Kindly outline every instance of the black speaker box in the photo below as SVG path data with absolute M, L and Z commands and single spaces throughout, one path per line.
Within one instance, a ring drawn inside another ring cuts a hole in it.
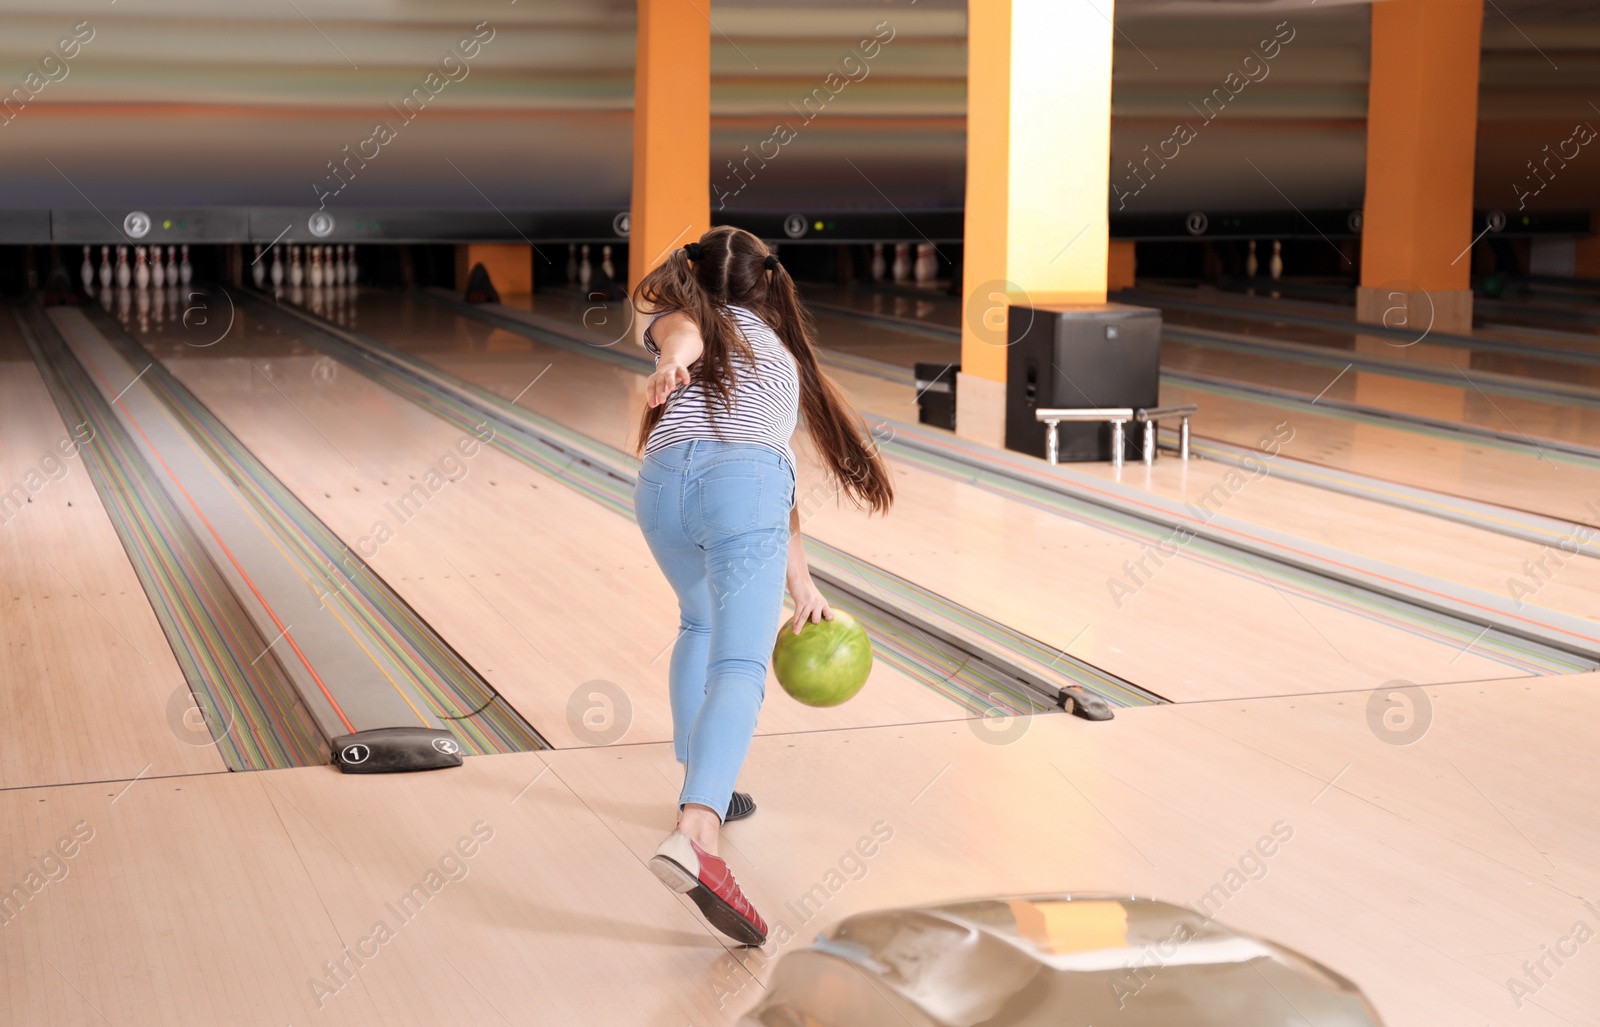
M 1155 309 L 1118 304 L 1076 305 L 1010 306 L 1009 311 L 1005 447 L 1044 458 L 1046 427 L 1034 417 L 1039 408 L 1141 408 L 1159 405 L 1161 313 Z M 1062 422 L 1059 426 L 1060 462 L 1111 460 L 1111 429 L 1109 424 Z M 1138 460 L 1142 433 L 1132 422 L 1126 427 L 1125 460 Z
M 956 402 L 956 376 L 960 370 L 960 364 L 916 363 L 914 369 L 920 423 L 955 430 Z

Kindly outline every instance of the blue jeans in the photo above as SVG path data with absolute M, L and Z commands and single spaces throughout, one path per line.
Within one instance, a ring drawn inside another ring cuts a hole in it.
M 657 562 L 678 597 L 681 620 L 668 671 L 676 758 L 687 770 L 679 804 L 700 803 L 723 816 L 752 739 L 764 694 L 767 669 L 782 611 L 790 517 L 795 497 L 795 471 L 779 453 L 758 445 L 696 440 L 671 446 L 645 457 L 635 492 L 636 519 Z

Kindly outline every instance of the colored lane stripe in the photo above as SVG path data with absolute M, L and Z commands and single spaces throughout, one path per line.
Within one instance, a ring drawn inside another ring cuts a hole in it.
M 137 447 L 96 386 L 40 312 L 16 310 L 39 370 L 66 422 L 93 427 L 94 439 L 79 449 L 97 491 L 211 731 L 223 762 L 232 770 L 281 769 L 327 762 L 323 738 L 267 643 L 218 572 Z
M 466 754 L 524 751 L 547 748 L 549 744 L 353 552 L 284 486 L 246 447 L 157 360 L 118 328 L 105 314 L 100 316 L 103 337 L 135 362 L 153 361 L 143 380 L 203 452 L 247 498 L 247 506 L 277 547 L 307 582 L 301 566 L 334 569 L 344 583 L 322 591 L 323 601 L 423 723 L 428 723 L 407 693 L 420 694 L 458 737 Z M 339 616 L 329 598 L 333 593 L 357 619 L 352 623 Z M 405 676 L 398 682 L 375 654 L 380 652 Z
M 1198 518 L 1184 518 L 1158 506 L 1089 485 L 1027 485 L 1008 474 L 990 470 L 965 457 L 960 444 L 929 432 L 918 436 L 917 450 L 894 440 L 897 453 L 946 476 L 980 484 L 984 488 L 1147 543 L 1168 538 L 1172 529 L 1162 524 L 1175 518 L 1203 524 Z M 1264 574 L 1307 598 L 1437 642 L 1459 646 L 1474 641 L 1470 622 L 1329 578 L 1309 569 L 1281 563 L 1262 553 L 1258 562 L 1224 544 L 1197 537 L 1185 547 L 1185 552 L 1245 579 L 1259 580 Z M 1315 563 L 1325 563 L 1354 576 L 1372 578 L 1484 611 L 1486 617 L 1507 617 L 1573 638 L 1586 645 L 1600 645 L 1600 638 L 1489 608 L 1458 596 L 1429 589 L 1349 564 L 1251 535 L 1246 531 L 1214 525 L 1212 529 L 1236 536 L 1254 549 L 1282 549 Z M 1492 629 L 1473 646 L 1499 662 L 1532 673 L 1572 673 L 1596 668 L 1596 662 L 1497 633 Z M 1004 452 L 986 453 L 988 462 L 1034 478 L 1041 472 Z M 1121 514 L 1102 503 L 1069 495 L 1064 489 L 1101 496 L 1105 503 L 1145 510 L 1145 514 Z M 949 455 L 937 456 L 920 447 L 944 450 Z
M 121 409 L 122 420 L 133 427 L 144 441 L 149 452 L 154 455 L 171 482 L 181 494 L 273 623 L 279 630 L 278 637 L 287 642 L 313 679 L 347 731 L 354 732 L 354 728 L 320 676 L 301 650 L 284 624 L 212 524 L 162 456 L 137 419 L 121 400 L 121 393 L 115 392 L 92 360 L 78 353 L 78 359 L 100 385 L 104 393 L 112 395 L 111 403 Z

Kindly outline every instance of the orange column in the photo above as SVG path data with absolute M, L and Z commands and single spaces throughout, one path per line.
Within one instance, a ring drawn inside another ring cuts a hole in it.
M 704 0 L 637 0 L 638 15 L 633 147 L 633 173 L 629 244 L 629 286 L 662 261 L 672 249 L 696 239 L 710 227 L 710 25 Z
M 1107 286 L 1109 159 L 1113 0 L 969 0 L 966 192 L 962 368 L 957 387 L 957 431 L 965 436 L 999 446 L 1003 435 L 1008 306 L 1054 303 L 1105 303 Z
M 1135 243 L 1131 240 L 1112 240 L 1108 252 L 1108 278 L 1107 287 L 1109 291 L 1115 291 L 1133 288 L 1136 284 L 1136 252 Z
M 471 267 L 480 262 L 484 265 L 497 292 L 503 296 L 528 294 L 533 291 L 532 246 L 523 243 L 501 244 L 474 244 L 456 245 L 456 286 L 458 290 L 465 289 Z
M 1600 279 L 1600 213 L 1591 212 L 1590 236 L 1577 239 L 1575 247 L 1574 276 L 1591 280 Z
M 1361 284 L 1358 294 L 1358 318 L 1372 323 L 1403 317 L 1411 324 L 1429 323 L 1443 331 L 1465 330 L 1471 326 L 1470 245 L 1475 234 L 1472 213 L 1483 0 L 1389 0 L 1371 5 L 1371 57 Z

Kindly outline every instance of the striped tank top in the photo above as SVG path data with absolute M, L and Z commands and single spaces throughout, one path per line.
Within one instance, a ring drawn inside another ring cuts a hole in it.
M 662 418 L 650 434 L 644 450 L 645 455 L 685 441 L 704 440 L 761 445 L 780 453 L 793 469 L 796 460 L 788 442 L 796 429 L 799 399 L 798 371 L 792 356 L 770 326 L 751 310 L 731 305 L 724 308 L 749 345 L 755 359 L 754 364 L 737 352 L 729 354 L 735 370 L 728 411 L 723 410 L 719 401 L 712 400 L 699 380 L 680 387 L 668 397 Z M 643 335 L 644 344 L 659 363 L 660 353 L 652 335 L 653 322 Z

